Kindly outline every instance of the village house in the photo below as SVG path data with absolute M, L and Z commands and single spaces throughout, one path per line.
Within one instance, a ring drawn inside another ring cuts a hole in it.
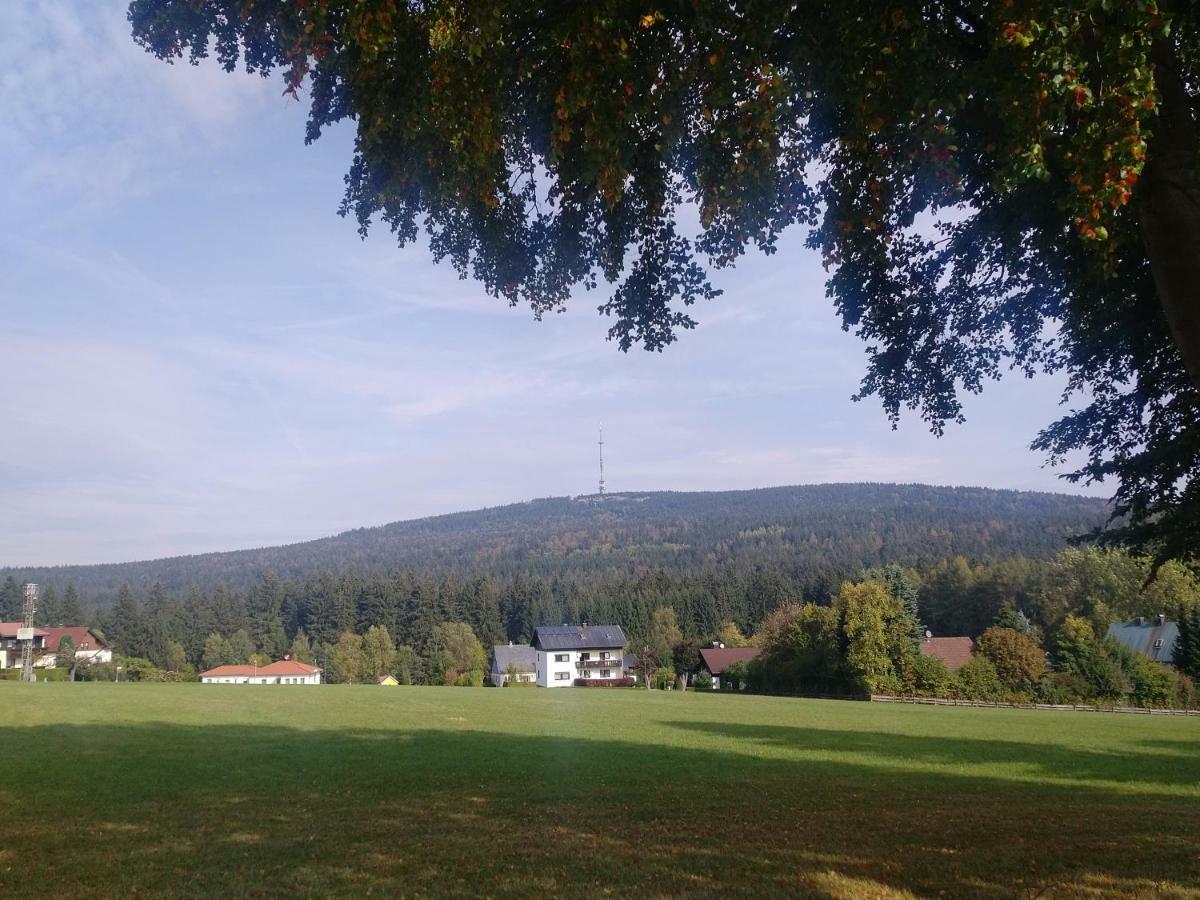
M 46 633 L 45 645 L 47 653 L 52 653 L 57 660 L 62 639 L 69 637 L 74 645 L 76 662 L 89 664 L 98 663 L 107 663 L 112 661 L 112 651 L 105 640 L 96 632 L 85 626 L 72 626 L 68 627 L 54 627 L 45 629 Z
M 21 665 L 22 655 L 22 643 L 18 637 L 18 632 L 24 628 L 24 622 L 0 622 L 0 668 L 16 668 Z M 53 667 L 55 663 L 54 655 L 46 653 L 46 640 L 48 633 L 45 629 L 34 628 L 33 635 L 34 666 L 41 668 Z
M 510 666 L 514 670 L 516 683 L 531 684 L 535 683 L 537 668 L 537 652 L 530 644 L 510 644 L 494 646 L 490 677 L 493 684 L 498 687 L 506 686 L 510 676 L 509 672 Z
M 294 660 L 285 659 L 264 666 L 242 665 L 225 665 L 200 673 L 201 682 L 207 684 L 320 684 L 321 669 L 316 666 Z
M 760 653 L 759 648 L 748 647 L 734 648 L 727 648 L 723 643 L 715 642 L 712 646 L 701 649 L 700 654 L 703 668 L 712 676 L 712 688 L 716 690 L 721 688 L 721 675 L 724 670 L 735 663 L 746 662 L 755 658 Z M 727 687 L 736 689 L 737 685 L 727 685 Z
M 589 625 L 585 623 L 577 626 L 568 625 L 540 627 L 536 629 L 532 648 L 536 653 L 536 684 L 541 687 L 568 687 L 588 681 L 617 681 L 627 676 L 624 670 L 624 649 L 627 642 L 623 630 L 617 625 Z
M 1131 650 L 1163 664 L 1171 664 L 1174 656 L 1174 648 L 1178 635 L 1178 624 L 1167 619 L 1164 613 L 1152 618 L 1138 617 L 1128 622 L 1114 623 L 1109 626 L 1107 634 Z
M 956 671 L 960 669 L 970 661 L 973 655 L 973 640 L 969 637 L 933 637 L 927 633 L 919 648 L 922 655 L 940 659 L 949 671 Z

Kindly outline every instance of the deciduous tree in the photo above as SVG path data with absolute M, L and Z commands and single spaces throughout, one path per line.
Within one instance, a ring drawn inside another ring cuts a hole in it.
M 993 627 L 986 630 L 977 640 L 975 652 L 991 661 L 995 667 L 1000 678 L 1011 690 L 1030 690 L 1046 671 L 1045 652 L 1033 638 L 1013 629 Z
M 1196 119 L 1200 63 L 1200 14 L 1192 0 L 992 0 L 665 4 L 657 8 L 624 0 L 552 5 L 515 0 L 381 4 L 333 0 L 133 0 L 128 11 L 136 41 L 160 58 L 198 60 L 214 52 L 226 69 L 281 70 L 287 92 L 311 96 L 308 141 L 345 118 L 357 126 L 343 209 L 363 231 L 382 221 L 402 245 L 426 234 L 433 254 L 510 304 L 528 304 L 537 316 L 563 307 L 577 286 L 612 285 L 600 307 L 620 348 L 661 349 L 694 324 L 693 305 L 717 297 L 704 266 L 732 266 L 750 246 L 772 254 L 785 228 L 800 225 L 831 271 L 827 287 L 845 326 L 867 341 L 868 368 L 859 396 L 878 395 L 893 422 L 904 408 L 916 409 L 936 433 L 963 417 L 961 397 L 1008 371 L 1061 373 L 1082 402 L 1035 442 L 1055 461 L 1084 450 L 1073 480 L 1116 480 L 1114 538 L 1176 557 L 1200 549 L 1200 410 L 1200 147 Z M 699 236 L 680 219 L 697 211 Z

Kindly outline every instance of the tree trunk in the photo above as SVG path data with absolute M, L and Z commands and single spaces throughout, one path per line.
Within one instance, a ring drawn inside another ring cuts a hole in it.
M 1153 50 L 1156 84 L 1161 96 L 1159 119 L 1154 123 L 1148 158 L 1139 187 L 1139 220 L 1158 295 L 1175 344 L 1180 353 L 1193 385 L 1200 391 L 1200 172 L 1200 142 L 1191 104 L 1177 55 L 1168 40 L 1158 39 Z

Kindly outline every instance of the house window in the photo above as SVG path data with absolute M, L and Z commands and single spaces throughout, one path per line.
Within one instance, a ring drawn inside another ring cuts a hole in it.
M 582 677 L 589 680 L 592 676 L 591 670 L 584 670 L 582 673 Z
M 570 676 L 568 672 L 559 672 L 555 674 L 555 681 L 562 681 L 569 680 Z
M 608 660 L 609 658 L 609 653 L 605 651 L 600 653 L 600 659 L 603 660 Z
M 611 677 L 611 670 L 607 669 L 603 669 L 601 673 L 601 677 L 606 679 Z
M 569 654 L 555 654 L 555 662 L 569 662 Z
M 1163 645 L 1163 639 L 1159 638 L 1154 641 L 1153 645 L 1154 649 L 1161 649 Z

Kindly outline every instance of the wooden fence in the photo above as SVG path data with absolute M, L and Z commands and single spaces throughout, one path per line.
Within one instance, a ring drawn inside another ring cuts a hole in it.
M 871 694 L 870 702 L 900 703 L 928 705 L 998 708 L 1034 709 L 1085 712 L 1102 712 L 1149 715 L 1200 716 L 1200 709 L 1158 709 L 1135 707 L 1084 705 L 1066 705 L 981 701 L 960 699 L 907 697 Z

